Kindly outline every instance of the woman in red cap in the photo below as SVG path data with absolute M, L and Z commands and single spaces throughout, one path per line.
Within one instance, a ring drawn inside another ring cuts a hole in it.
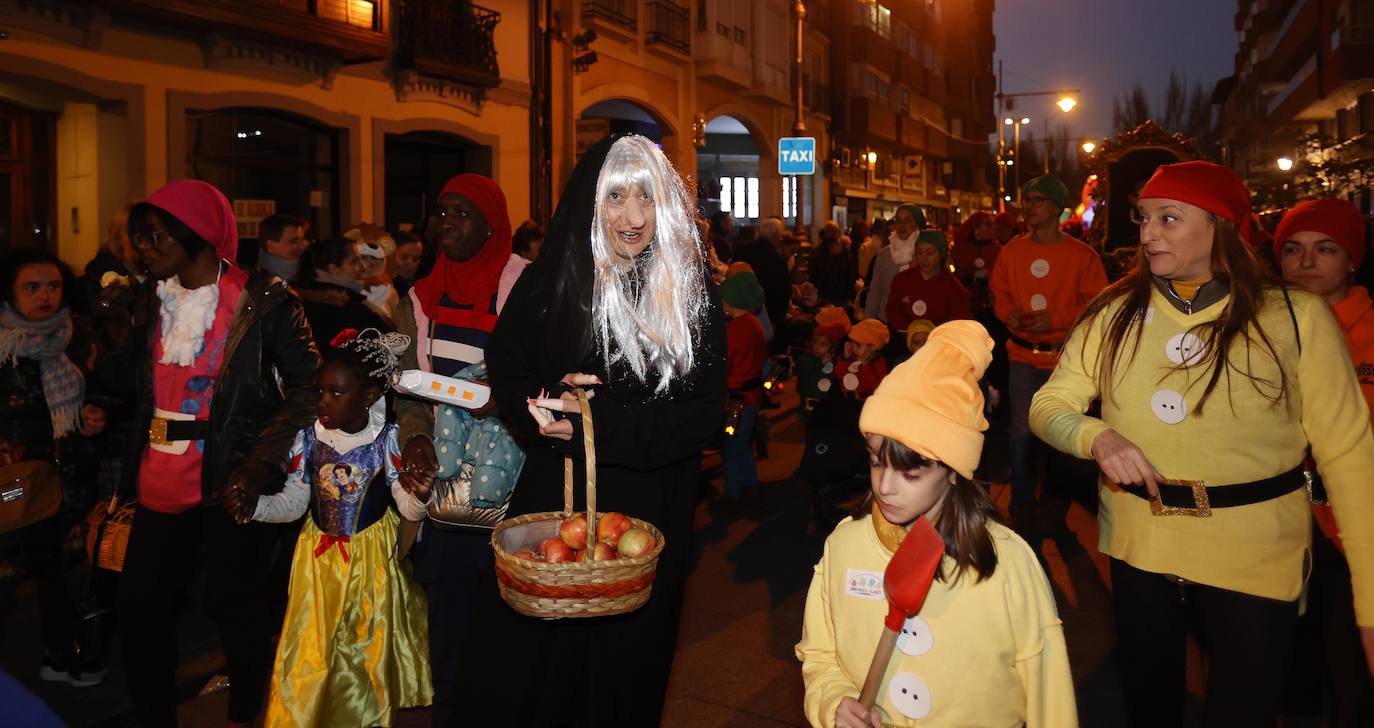
M 230 494 L 255 495 L 283 481 L 294 433 L 313 420 L 320 357 L 298 297 L 276 276 L 236 268 L 237 226 L 230 204 L 219 190 L 200 180 L 179 180 L 162 187 L 130 211 L 128 234 L 151 278 L 137 292 L 127 353 L 133 370 L 134 438 L 122 482 L 137 489 L 137 506 L 121 576 L 118 612 L 127 678 L 138 724 L 147 728 L 175 727 L 178 699 L 175 677 L 178 655 L 175 625 L 185 592 L 202 573 L 206 584 L 205 608 L 219 627 L 229 681 L 228 724 L 251 724 L 262 705 L 274 655 L 272 637 L 282 617 L 271 608 L 286 591 L 285 574 L 272 566 L 273 555 L 291 527 L 258 523 L 235 525 Z
M 1053 376 L 1035 397 L 1030 420 L 1036 435 L 1065 452 L 1098 461 L 1100 471 L 1099 548 L 1110 556 L 1120 664 L 1130 726 L 1170 726 L 1182 721 L 1188 625 L 1196 620 L 1205 636 L 1208 670 L 1203 725 L 1273 725 L 1280 710 L 1293 648 L 1300 594 L 1309 568 L 1310 512 L 1304 461 L 1310 451 L 1332 497 L 1342 528 L 1354 584 L 1354 602 L 1366 651 L 1374 654 L 1374 495 L 1374 433 L 1337 324 L 1322 299 L 1274 279 L 1247 244 L 1252 232 L 1248 192 L 1234 172 L 1220 165 L 1197 161 L 1161 166 L 1143 189 L 1136 209 L 1142 242 L 1134 269 L 1092 301 L 1076 325 Z M 1100 397 L 1101 418 L 1083 414 Z
M 1374 409 L 1374 303 L 1365 287 L 1352 285 L 1352 278 L 1366 258 L 1365 223 L 1356 206 L 1343 200 L 1329 198 L 1302 202 L 1287 212 L 1276 230 L 1272 249 L 1285 281 L 1303 286 L 1325 299 L 1341 327 L 1365 401 Z M 1374 693 L 1358 646 L 1356 621 L 1352 606 L 1351 578 L 1348 564 L 1342 552 L 1335 515 L 1329 503 L 1313 504 L 1313 512 L 1319 527 L 1313 534 L 1313 560 L 1307 613 L 1302 621 L 1298 660 L 1294 664 L 1294 679 L 1303 681 L 1305 689 L 1294 692 L 1309 696 L 1310 705 L 1292 707 L 1320 713 L 1324 686 L 1329 687 L 1333 700 L 1328 725 L 1343 727 L 1365 726 L 1374 723 Z
M 420 369 L 451 377 L 485 361 L 487 342 L 510 292 L 529 262 L 513 252 L 512 231 L 504 193 L 493 179 L 477 174 L 462 174 L 447 181 L 438 198 L 437 225 L 433 238 L 440 252 L 430 273 L 418 281 L 396 309 L 397 330 L 413 341 L 401 360 L 401 369 Z M 470 614 L 479 579 L 493 568 L 489 529 L 456 530 L 441 528 L 432 519 L 421 525 L 419 535 L 403 525 L 403 552 L 412 541 L 415 577 L 424 587 L 428 599 L 430 658 L 435 691 L 432 712 L 433 725 L 447 725 L 458 718 L 456 673 L 463 655 Z M 431 481 L 439 467 L 434 441 L 438 435 L 432 402 L 400 397 L 397 404 L 400 443 L 404 443 L 404 462 L 400 480 L 409 491 L 422 480 Z M 483 420 L 496 413 L 494 402 L 470 413 Z

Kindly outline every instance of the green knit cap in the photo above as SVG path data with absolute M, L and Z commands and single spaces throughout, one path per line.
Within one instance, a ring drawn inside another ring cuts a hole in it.
M 764 304 L 764 292 L 755 275 L 750 272 L 738 272 L 726 279 L 720 286 L 719 292 L 723 302 L 735 308 L 750 311 L 757 311 Z
M 1039 192 L 1053 201 L 1062 209 L 1070 206 L 1069 190 L 1064 183 L 1052 174 L 1045 174 L 1029 181 L 1022 187 L 1023 195 L 1032 192 Z
M 949 251 L 947 240 L 944 234 L 940 230 L 931 229 L 922 231 L 918 236 L 914 244 L 918 245 L 924 243 L 931 245 L 939 251 L 942 264 L 947 263 Z

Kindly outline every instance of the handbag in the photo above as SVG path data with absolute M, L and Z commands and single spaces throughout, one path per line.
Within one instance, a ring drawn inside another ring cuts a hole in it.
M 131 501 L 120 506 L 117 492 L 107 504 L 98 504 L 87 517 L 86 552 L 92 564 L 98 568 L 121 573 L 130 536 L 136 501 Z
M 462 407 L 441 405 L 437 408 L 433 436 L 438 467 L 428 512 L 429 519 L 436 527 L 447 530 L 489 532 L 505 518 L 511 497 L 525 460 L 525 453 L 515 442 L 499 418 L 491 417 L 478 420 Z M 462 369 L 455 377 L 462 379 L 484 379 L 487 375 L 484 361 Z
M 62 499 L 61 477 L 55 464 L 44 461 L 22 461 L 0 467 L 0 534 L 12 532 L 51 517 L 60 510 Z
M 442 479 L 436 479 L 428 511 L 429 519 L 439 527 L 450 530 L 490 531 L 505 518 L 509 505 L 509 498 L 496 507 L 479 507 L 472 504 L 472 480 L 475 467 L 469 463 L 461 463 L 459 477 Z

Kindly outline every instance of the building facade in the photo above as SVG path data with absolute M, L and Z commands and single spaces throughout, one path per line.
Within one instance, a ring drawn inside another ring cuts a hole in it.
M 1374 210 L 1371 197 L 1374 186 L 1374 0 L 1239 0 L 1235 24 L 1240 37 L 1234 76 L 1219 83 L 1214 100 L 1222 105 L 1223 146 L 1227 161 L 1254 190 L 1286 190 L 1319 170 L 1336 170 L 1337 174 L 1323 174 L 1306 195 L 1334 194 L 1354 201 L 1365 213 Z M 1261 205 L 1287 202 L 1283 195 L 1260 200 Z
M 833 204 L 854 217 L 891 216 L 899 204 L 915 203 L 927 208 L 929 219 L 942 224 L 961 219 L 973 210 L 993 208 L 992 189 L 986 174 L 989 166 L 988 138 L 995 130 L 993 55 L 995 44 L 992 28 L 993 0 L 894 2 L 890 0 L 834 0 L 829 10 L 831 37 Z
M 40 243 L 77 265 L 93 257 L 117 211 L 171 180 L 193 176 L 220 186 L 235 204 L 244 240 L 256 239 L 256 220 L 277 211 L 305 217 L 318 237 L 336 235 L 363 220 L 402 230 L 424 221 L 445 178 L 464 171 L 488 174 L 502 184 L 514 223 L 529 216 L 546 221 L 580 152 L 610 131 L 636 131 L 654 138 L 692 186 L 703 214 L 725 211 L 745 225 L 774 214 L 812 229 L 833 216 L 889 215 L 903 201 L 929 206 L 936 222 L 991 204 L 986 141 L 993 129 L 992 0 L 923 0 L 886 6 L 872 0 L 486 0 L 486 6 L 431 0 L 0 0 L 0 247 Z M 794 134 L 800 81 L 802 135 L 816 138 L 817 173 L 808 177 L 778 174 L 778 139 Z M 805 10 L 800 78 L 794 68 L 796 4 Z
M 531 29 L 528 2 L 495 2 L 495 9 L 441 0 L 116 0 L 100 3 L 0 0 L 6 37 L 0 41 L 0 132 L 0 200 L 4 210 L 1 246 L 45 243 L 74 265 L 90 260 L 103 239 L 107 222 L 127 202 L 141 198 L 168 181 L 192 176 L 218 185 L 237 206 L 242 238 L 256 238 L 255 221 L 273 211 L 302 215 L 320 237 L 338 234 L 359 221 L 375 221 L 397 230 L 426 217 L 445 178 L 465 170 L 489 174 L 502 184 L 517 222 L 529 210 L 530 68 Z

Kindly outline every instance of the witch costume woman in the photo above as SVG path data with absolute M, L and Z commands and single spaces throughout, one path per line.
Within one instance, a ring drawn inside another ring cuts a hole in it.
M 724 318 L 682 182 L 656 144 L 634 135 L 605 139 L 584 154 L 572 174 L 548 231 L 540 256 L 517 282 L 486 349 L 493 393 L 509 429 L 526 443 L 527 460 L 509 507 L 509 516 L 562 509 L 563 456 L 573 457 L 579 510 L 586 479 L 580 417 L 567 414 L 571 428 L 554 438 L 532 418 L 527 401 L 543 392 L 558 392 L 570 373 L 599 380 L 591 405 L 596 437 L 598 506 L 652 522 L 666 536 L 650 598 L 638 611 L 607 618 L 546 621 L 520 616 L 501 601 L 493 578 L 482 586 L 458 688 L 481 698 L 470 702 L 466 725 L 591 726 L 658 725 L 675 647 L 703 450 L 722 425 L 726 379 Z

